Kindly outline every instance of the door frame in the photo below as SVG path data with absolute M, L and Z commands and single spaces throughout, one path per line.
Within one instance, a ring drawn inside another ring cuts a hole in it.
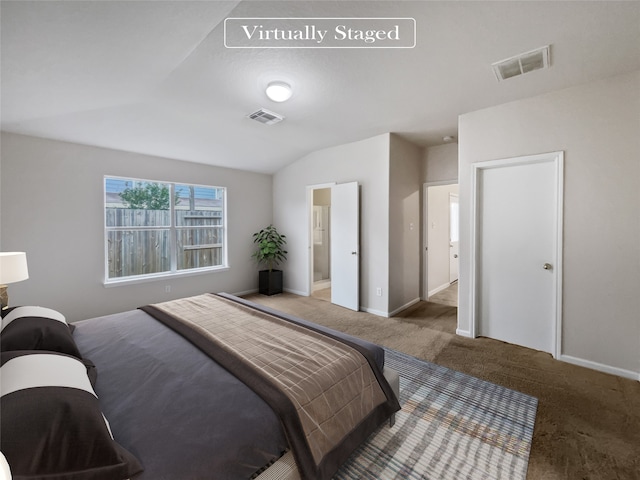
M 428 234 L 429 230 L 428 205 L 428 187 L 451 185 L 459 185 L 459 179 L 453 179 L 451 180 L 433 181 L 423 183 L 423 203 L 422 226 L 422 233 L 423 237 L 422 248 L 422 286 L 421 299 L 424 301 L 428 301 L 429 296 L 428 273 L 429 266 L 428 263 Z
M 554 302 L 555 302 L 555 316 L 554 321 L 555 327 L 551 333 L 553 341 L 553 357 L 558 358 L 562 351 L 562 317 L 563 295 L 562 281 L 563 277 L 563 238 L 564 154 L 563 150 L 547 153 L 509 158 L 480 162 L 472 164 L 471 185 L 471 235 L 470 264 L 471 268 L 470 285 L 470 336 L 475 339 L 478 335 L 479 309 L 478 295 L 480 267 L 478 261 L 480 250 L 480 201 L 481 189 L 480 180 L 482 171 L 487 169 L 500 168 L 537 163 L 552 162 L 555 167 L 556 203 L 556 246 L 554 271 L 556 287 Z
M 314 277 L 313 242 L 313 191 L 317 189 L 323 189 L 330 188 L 336 184 L 336 182 L 330 182 L 332 183 L 315 184 L 306 186 L 307 210 L 308 243 L 307 256 L 308 274 L 306 296 L 310 296 L 313 292 Z
M 451 235 L 452 223 L 451 212 L 452 198 L 456 197 L 455 198 L 458 210 L 457 215 L 458 241 L 458 253 L 455 253 L 456 257 L 456 276 L 455 280 L 451 280 L 451 257 L 452 253 L 450 249 L 449 256 L 449 275 L 450 285 L 458 281 L 459 277 L 459 228 L 460 224 L 459 219 L 459 193 L 454 193 L 449 192 L 449 226 L 450 248 L 453 248 L 453 242 L 451 239 Z

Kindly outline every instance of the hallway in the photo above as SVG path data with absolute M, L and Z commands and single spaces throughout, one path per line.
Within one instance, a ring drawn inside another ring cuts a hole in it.
M 445 289 L 429 297 L 428 301 L 434 303 L 451 306 L 458 307 L 458 282 L 456 281 Z

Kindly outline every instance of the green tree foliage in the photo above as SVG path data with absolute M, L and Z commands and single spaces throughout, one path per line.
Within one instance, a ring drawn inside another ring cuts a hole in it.
M 124 191 L 119 194 L 126 208 L 135 209 L 160 210 L 168 210 L 170 207 L 170 191 L 168 186 L 164 184 L 154 183 L 145 183 L 132 187 L 127 187 Z

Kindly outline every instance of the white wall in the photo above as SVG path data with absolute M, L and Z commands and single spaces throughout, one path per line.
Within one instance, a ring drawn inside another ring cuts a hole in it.
M 640 71 L 463 115 L 459 118 L 459 135 L 461 242 L 459 329 L 469 329 L 470 231 L 469 225 L 471 203 L 470 166 L 475 162 L 562 150 L 565 154 L 564 217 L 564 298 L 561 358 L 587 366 L 634 378 L 640 377 Z
M 224 291 L 235 293 L 257 289 L 257 267 L 250 257 L 253 250 L 252 233 L 272 222 L 272 177 L 266 175 L 111 150 L 6 133 L 2 133 L 2 168 L 0 208 L 2 226 L 0 244 L 4 251 L 18 250 L 27 252 L 30 279 L 9 286 L 10 303 L 42 305 L 59 310 L 71 321 L 126 310 L 146 304 L 206 292 Z M 104 274 L 103 175 L 109 175 L 221 186 L 227 187 L 229 264 L 228 271 L 107 288 L 103 286 Z M 164 292 L 167 285 L 171 287 L 171 293 Z
M 450 211 L 450 193 L 458 194 L 458 184 L 447 185 L 431 186 L 427 188 L 427 222 L 426 226 L 428 247 L 427 254 L 428 260 L 427 264 L 428 292 L 430 296 L 450 285 Z
M 373 313 L 384 314 L 388 313 L 389 219 L 389 133 L 368 139 L 314 152 L 277 172 L 273 178 L 273 195 L 274 223 L 280 232 L 287 235 L 288 261 L 283 265 L 285 289 L 302 294 L 309 294 L 309 225 L 307 201 L 307 187 L 313 185 L 358 181 L 361 186 L 360 304 L 363 309 Z M 382 287 L 383 296 L 375 296 L 375 290 Z
M 443 182 L 458 183 L 458 143 L 451 143 L 427 148 L 424 151 L 422 160 L 423 166 L 422 170 L 423 174 L 423 183 L 428 182 Z
M 392 315 L 420 300 L 420 260 L 421 256 L 420 237 L 421 224 L 420 217 L 421 165 L 422 149 L 394 134 L 391 133 L 389 159 L 390 167 L 389 190 L 389 305 L 388 310 Z

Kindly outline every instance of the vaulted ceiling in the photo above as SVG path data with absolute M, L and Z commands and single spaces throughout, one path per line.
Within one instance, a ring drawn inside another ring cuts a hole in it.
M 215 165 L 271 173 L 315 150 L 393 131 L 421 146 L 439 145 L 445 135 L 456 136 L 458 115 L 471 111 L 640 69 L 640 1 L 498 1 L 81 1 L 1 1 L 1 127 L 7 131 Z M 347 48 L 343 49 L 225 48 L 224 19 L 228 17 L 350 17 L 410 17 L 416 20 L 416 47 L 408 49 Z M 551 45 L 551 68 L 498 82 L 492 70 L 491 63 L 546 45 Z M 294 96 L 284 104 L 270 101 L 263 91 L 272 80 L 285 80 L 293 86 Z M 245 117 L 261 107 L 282 114 L 286 120 L 274 125 L 263 125 Z

